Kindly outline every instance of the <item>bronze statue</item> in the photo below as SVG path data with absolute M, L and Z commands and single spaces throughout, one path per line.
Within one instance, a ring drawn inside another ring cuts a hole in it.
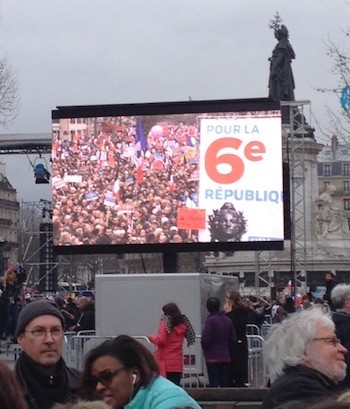
M 291 66 L 292 60 L 295 59 L 295 53 L 288 39 L 289 35 L 287 27 L 284 24 L 280 27 L 275 27 L 275 36 L 278 41 L 278 43 L 273 51 L 271 59 L 269 57 L 270 65 L 269 88 L 269 98 L 278 101 L 295 101 L 294 92 L 295 84 Z
M 247 230 L 246 226 L 247 222 L 244 217 L 243 212 L 237 211 L 232 203 L 227 202 L 222 205 L 221 209 L 213 210 L 213 215 L 209 215 L 209 228 L 211 235 L 211 241 L 215 242 L 226 241 L 232 242 L 241 241 L 243 235 Z

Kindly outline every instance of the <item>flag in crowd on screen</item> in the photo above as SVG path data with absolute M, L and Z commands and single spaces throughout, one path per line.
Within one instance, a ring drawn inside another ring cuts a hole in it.
M 175 184 L 173 175 L 170 171 L 169 180 L 169 186 L 171 191 L 173 192 L 175 189 Z
M 140 118 L 138 116 L 137 120 L 136 129 L 136 142 L 135 146 L 136 158 L 136 180 L 138 184 L 142 184 L 143 182 L 143 154 L 144 152 L 147 148 L 147 139 L 145 135 L 142 123 Z
M 99 196 L 97 192 L 96 191 L 93 191 L 89 192 L 85 194 L 85 199 L 88 200 L 86 201 L 97 200 Z
M 113 191 L 113 194 L 116 200 L 119 200 L 120 192 L 120 183 L 119 178 L 117 178 L 114 183 L 112 191 Z
M 147 139 L 145 134 L 144 131 L 142 123 L 141 118 L 138 117 L 137 119 L 136 130 L 136 150 L 139 151 L 145 151 L 147 148 Z

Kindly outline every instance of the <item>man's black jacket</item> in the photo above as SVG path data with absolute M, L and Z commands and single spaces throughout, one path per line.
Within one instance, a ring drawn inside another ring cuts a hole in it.
M 273 383 L 270 389 L 265 396 L 263 402 L 263 409 L 272 409 L 284 403 L 291 402 L 290 401 L 311 403 L 325 396 L 329 397 L 332 393 L 336 393 L 338 389 L 337 385 L 327 377 L 319 372 L 307 367 L 303 365 L 298 365 L 294 367 L 288 367 L 283 375 Z

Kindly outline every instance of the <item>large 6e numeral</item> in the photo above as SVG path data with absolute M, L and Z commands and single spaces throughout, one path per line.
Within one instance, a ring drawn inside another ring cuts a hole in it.
M 213 181 L 222 184 L 230 184 L 239 180 L 242 176 L 244 172 L 244 163 L 240 156 L 232 153 L 225 153 L 220 155 L 220 150 L 227 148 L 232 148 L 238 151 L 242 144 L 242 140 L 235 138 L 221 138 L 213 142 L 208 148 L 205 155 L 205 168 L 208 175 Z M 244 156 L 251 161 L 259 161 L 263 159 L 263 155 L 266 151 L 265 145 L 261 142 L 257 141 L 250 141 L 244 148 Z M 231 171 L 228 173 L 220 173 L 217 166 L 221 164 L 227 164 L 231 166 Z

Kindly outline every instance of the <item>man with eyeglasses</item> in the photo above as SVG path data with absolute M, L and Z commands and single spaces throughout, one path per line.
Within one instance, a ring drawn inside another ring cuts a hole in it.
M 338 383 L 346 377 L 346 370 L 345 355 L 348 351 L 339 341 L 335 333 L 335 326 L 330 316 L 317 307 L 292 314 L 280 323 L 272 326 L 263 349 L 264 357 L 268 372 L 269 378 L 272 384 L 263 401 L 263 409 L 282 408 L 284 404 L 291 402 L 295 403 L 294 408 L 305 408 L 305 405 L 327 397 L 339 391 Z
M 50 409 L 55 402 L 62 403 L 75 401 L 80 376 L 80 372 L 67 366 L 62 357 L 62 353 L 64 342 L 64 330 L 65 320 L 58 308 L 49 301 L 41 300 L 27 304 L 19 314 L 15 334 L 18 343 L 22 348 L 22 352 L 15 366 L 15 374 L 24 391 L 30 409 Z

